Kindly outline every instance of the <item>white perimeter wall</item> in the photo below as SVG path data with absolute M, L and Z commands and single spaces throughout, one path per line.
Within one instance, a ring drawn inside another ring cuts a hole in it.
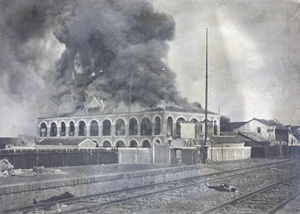
M 208 148 L 208 159 L 214 161 L 222 161 L 235 160 L 251 158 L 251 147 L 228 147 L 220 148 L 222 147 L 218 147 L 216 148 Z

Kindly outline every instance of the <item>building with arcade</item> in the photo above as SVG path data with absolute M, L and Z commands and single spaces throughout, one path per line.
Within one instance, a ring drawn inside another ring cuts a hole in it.
M 200 124 L 198 127 L 199 132 L 195 131 L 195 138 L 200 138 L 204 136 L 205 128 L 204 122 L 205 120 L 205 111 L 200 108 L 190 111 L 173 107 L 155 108 L 137 112 L 103 113 L 104 104 L 95 98 L 86 107 L 86 113 L 82 115 L 76 115 L 64 117 L 59 117 L 37 118 L 37 138 L 39 142 L 46 140 L 55 140 L 57 141 L 65 139 L 82 139 L 82 141 L 88 139 L 94 142 L 97 147 L 143 147 L 150 148 L 155 144 L 162 145 L 168 143 L 170 139 L 178 138 L 182 138 L 182 124 Z M 208 112 L 207 119 L 213 124 L 209 127 L 211 134 L 220 135 L 220 117 L 217 113 Z M 189 126 L 196 130 L 196 126 Z

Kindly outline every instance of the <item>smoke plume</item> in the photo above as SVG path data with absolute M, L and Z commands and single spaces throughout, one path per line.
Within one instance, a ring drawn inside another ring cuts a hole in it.
M 84 107 L 94 96 L 104 101 L 107 111 L 121 110 L 128 109 L 130 83 L 132 87 L 132 107 L 137 109 L 151 107 L 157 107 L 165 104 L 169 104 L 186 107 L 186 101 L 179 96 L 175 84 L 175 76 L 164 60 L 168 50 L 168 42 L 174 38 L 175 28 L 174 19 L 166 14 L 155 11 L 149 2 L 139 0 L 133 1 L 104 1 L 88 0 L 84 1 L 74 0 L 55 0 L 51 1 L 41 0 L 14 0 L 0 2 L 1 34 L 0 81 L 3 86 L 1 90 L 1 100 L 11 112 L 20 117 L 17 121 L 31 121 L 33 116 L 55 116 L 65 114 L 72 114 L 84 111 Z M 34 123 L 28 125 L 34 127 Z M 5 125 L 1 125 L 2 131 Z

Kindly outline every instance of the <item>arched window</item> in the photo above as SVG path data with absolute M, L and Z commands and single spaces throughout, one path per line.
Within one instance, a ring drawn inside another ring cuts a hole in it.
M 159 117 L 155 117 L 154 129 L 154 133 L 155 135 L 159 135 L 161 131 L 161 121 Z
M 75 132 L 75 125 L 73 121 L 72 120 L 69 124 L 69 136 L 74 136 Z
M 148 140 L 144 140 L 142 143 L 142 147 L 145 148 L 150 148 L 151 145 L 149 141 Z
M 184 122 L 185 120 L 182 118 L 178 118 L 176 124 L 176 134 L 177 136 L 181 136 L 181 128 L 180 123 Z
M 79 124 L 79 131 L 78 136 L 86 136 L 86 125 L 84 121 L 80 121 Z
M 156 145 L 157 144 L 161 144 L 161 141 L 157 139 L 158 140 L 155 140 Z
M 98 122 L 94 120 L 91 122 L 90 131 L 90 136 L 98 136 Z
M 50 136 L 55 137 L 53 136 L 57 136 L 57 127 L 56 123 L 52 122 L 50 126 L 51 126 L 50 131 Z
M 117 141 L 116 146 L 117 148 L 124 147 L 125 147 L 125 143 L 122 141 Z
M 60 127 L 61 127 L 60 130 L 60 136 L 65 136 L 66 134 L 66 127 L 65 122 L 61 122 Z
M 150 118 L 143 118 L 141 122 L 141 135 L 152 135 L 152 128 L 151 123 L 149 119 Z
M 173 134 L 173 121 L 172 117 L 168 117 L 167 122 L 167 135 L 172 136 Z
M 129 129 L 129 135 L 137 135 L 138 132 L 137 121 L 135 118 L 131 118 L 130 120 Z
M 102 124 L 103 124 L 103 128 L 102 133 L 103 136 L 110 136 L 111 134 L 111 122 L 108 120 L 104 120 Z
M 110 147 L 111 147 L 111 143 L 108 141 L 104 141 L 103 143 L 103 147 L 107 147 L 105 148 Z
M 217 120 L 214 120 L 213 125 L 214 123 L 214 135 L 217 135 L 218 133 L 218 129 Z
M 47 125 L 44 123 L 43 122 L 40 126 L 40 136 L 42 137 L 46 137 L 47 135 Z
M 198 120 L 194 118 L 191 120 L 191 122 L 196 123 L 198 122 Z
M 115 135 L 118 136 L 124 136 L 125 134 L 125 124 L 124 120 L 120 119 L 119 118 L 116 122 L 115 127 Z
M 194 128 L 195 126 L 195 136 L 197 139 L 200 135 L 200 133 L 198 127 L 199 127 L 198 124 L 198 120 L 194 118 L 191 120 L 190 121 L 195 124 Z
M 130 147 L 132 148 L 136 148 L 137 146 L 137 142 L 135 140 L 131 140 L 130 143 Z

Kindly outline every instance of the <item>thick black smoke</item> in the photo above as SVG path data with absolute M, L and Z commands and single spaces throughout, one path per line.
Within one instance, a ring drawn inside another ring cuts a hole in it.
M 164 61 L 168 50 L 168 42 L 174 38 L 175 28 L 175 23 L 173 18 L 163 13 L 156 12 L 149 2 L 138 0 L 127 1 L 69 0 L 26 0 L 12 0 L 8 1 L 0 1 L 1 15 L 1 58 L 0 71 L 3 87 L 1 93 L 5 93 L 18 103 L 33 110 L 38 110 L 40 114 L 57 115 L 82 111 L 85 105 L 94 97 L 103 100 L 108 110 L 119 109 L 128 109 L 130 76 L 132 76 L 132 106 L 137 108 L 154 107 L 162 105 L 175 105 L 184 107 L 187 103 L 178 94 L 175 84 L 175 76 Z M 35 105 L 30 106 L 29 101 Z

